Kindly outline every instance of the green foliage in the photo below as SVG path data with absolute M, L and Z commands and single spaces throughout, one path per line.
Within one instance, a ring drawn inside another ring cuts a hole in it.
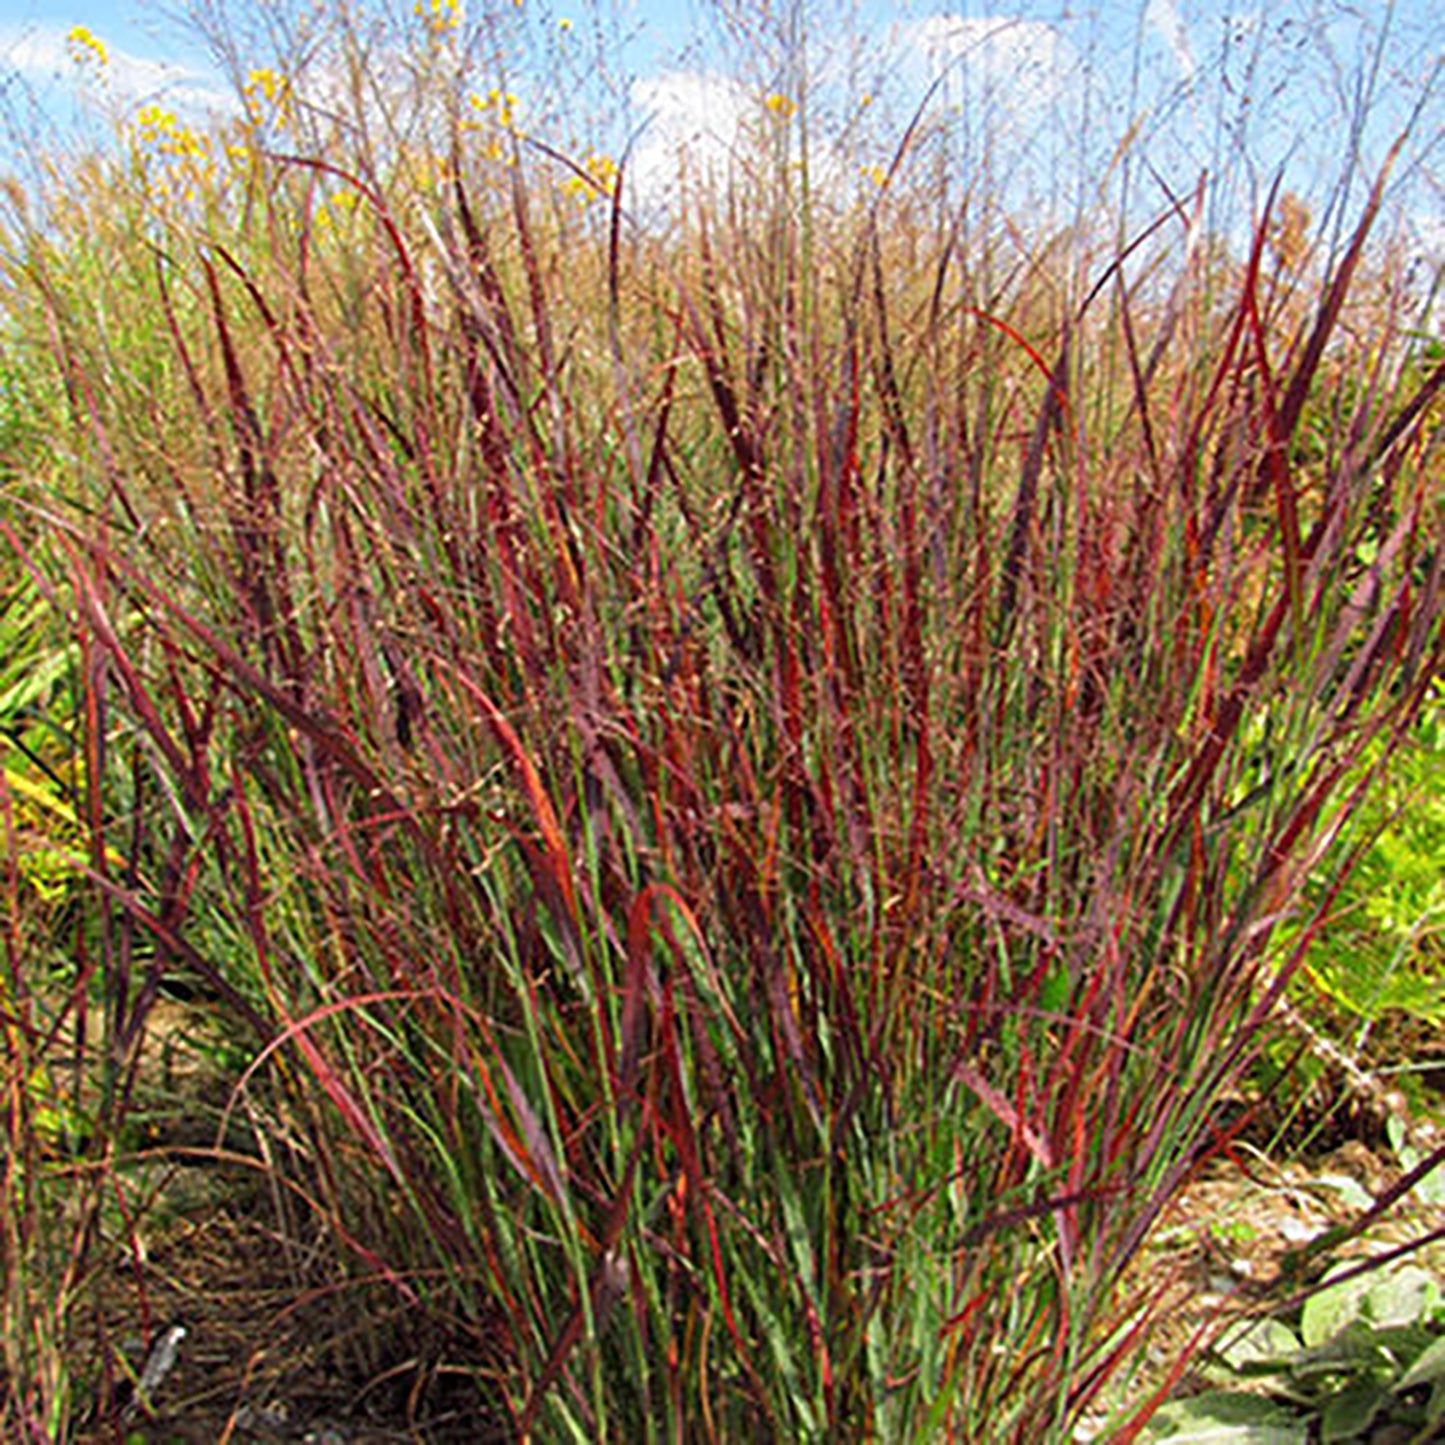
M 1219 1445 L 1302 1445 L 1310 1439 L 1342 1444 L 1371 1438 L 1371 1431 L 1388 1424 L 1409 1432 L 1399 1437 L 1423 1444 L 1445 1427 L 1445 1306 L 1437 1278 L 1421 1267 L 1407 1264 L 1363 1273 L 1357 1261 L 1336 1266 L 1305 1302 L 1293 1326 L 1269 1317 L 1231 1331 L 1213 1350 L 1216 1376 L 1253 1383 L 1252 1389 L 1219 1388 L 1166 1404 L 1151 1424 L 1149 1439 L 1185 1439 Z
M 1332 926 L 1311 953 L 1307 974 L 1320 991 L 1350 1019 L 1373 1022 L 1396 1010 L 1431 1025 L 1445 1024 L 1445 877 L 1439 864 L 1445 853 L 1445 688 L 1438 681 L 1406 745 L 1395 753 L 1385 780 L 1356 821 L 1359 830 L 1374 835 L 1337 903 Z
M 83 833 L 75 811 L 74 760 L 66 713 L 75 664 L 75 648 L 55 638 L 53 609 L 28 579 L 19 579 L 0 595 L 0 760 L 9 806 L 9 827 L 14 830 L 20 874 L 28 888 L 51 902 L 63 897 L 75 873 Z

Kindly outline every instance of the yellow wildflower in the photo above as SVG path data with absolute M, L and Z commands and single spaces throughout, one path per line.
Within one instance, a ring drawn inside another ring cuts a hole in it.
M 611 158 L 603 154 L 589 151 L 582 164 L 583 174 L 573 174 L 564 181 L 563 188 L 568 195 L 584 206 L 599 195 L 611 197 L 615 191 L 619 167 Z
M 290 90 L 289 81 L 282 75 L 270 68 L 251 69 L 248 75 L 244 93 L 249 97 L 255 98 L 259 95 L 274 103 L 284 103 L 289 97 Z
M 468 99 L 469 105 L 483 115 L 491 114 L 498 125 L 507 130 L 513 129 L 517 102 L 517 96 L 510 91 L 504 92 L 494 86 L 485 97 L 473 93 Z
M 152 142 L 174 134 L 179 126 L 175 114 L 156 104 L 148 104 L 140 108 L 137 114 L 137 121 L 145 140 Z
M 440 36 L 458 28 L 460 23 L 459 0 L 416 0 L 412 11 L 417 17 L 425 22 L 433 34 Z
M 106 46 L 84 25 L 76 25 L 67 33 L 66 40 L 73 62 L 79 65 L 91 62 L 102 68 L 108 64 L 108 52 Z
M 284 128 L 291 111 L 292 93 L 291 83 L 288 77 L 270 68 L 252 69 L 248 74 L 243 94 L 247 115 L 252 125 L 259 126 L 266 118 L 266 110 L 270 111 L 278 126 Z

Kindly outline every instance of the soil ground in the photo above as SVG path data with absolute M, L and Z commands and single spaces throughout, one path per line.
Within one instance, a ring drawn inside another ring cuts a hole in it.
M 205 1119 L 215 1118 L 201 1052 L 188 1063 L 167 1065 L 166 1087 L 187 1107 L 157 1114 L 155 1145 L 143 1153 L 135 1182 L 138 1199 L 152 1199 L 125 1248 L 103 1263 L 103 1325 L 91 1340 L 100 1358 L 125 1359 L 132 1373 L 142 1370 L 148 1348 L 171 1323 L 185 1326 L 174 1366 L 155 1389 L 149 1411 L 134 1408 L 122 1427 L 94 1424 L 77 1435 L 79 1442 L 152 1442 L 156 1445 L 270 1445 L 377 1445 L 398 1441 L 476 1445 L 508 1438 L 502 1426 L 486 1417 L 475 1374 L 474 1352 L 438 1340 L 426 1359 L 375 1354 L 391 1293 L 298 1288 L 298 1280 L 325 1278 L 326 1238 L 271 1195 L 257 1172 L 207 1156 Z M 1324 1127 L 1316 1120 L 1286 1163 L 1277 1163 L 1286 1142 L 1262 1124 L 1179 1195 L 1150 1241 L 1138 1268 L 1155 1280 L 1172 1280 L 1169 1307 L 1151 1334 L 1130 1395 L 1142 1397 L 1204 1329 L 1265 1309 L 1301 1286 L 1280 1271 L 1290 1253 L 1332 1226 L 1344 1224 L 1397 1177 L 1380 1122 L 1355 1111 Z M 1440 1225 L 1439 1211 L 1407 1199 L 1367 1233 L 1336 1250 L 1331 1259 L 1359 1257 L 1407 1243 Z M 118 1397 L 131 1390 L 122 1369 L 111 1375 Z M 1445 1251 L 1437 1247 L 1429 1259 L 1445 1274 Z M 1176 1389 L 1187 1392 L 1198 1382 L 1186 1371 Z

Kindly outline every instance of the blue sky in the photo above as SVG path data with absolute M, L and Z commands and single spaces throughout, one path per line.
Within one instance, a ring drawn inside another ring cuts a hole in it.
M 1105 172 L 1125 135 L 1146 187 L 1188 190 L 1201 170 L 1230 173 L 1245 211 L 1281 172 L 1287 185 L 1306 195 L 1329 193 L 1354 160 L 1356 197 L 1413 107 L 1425 104 L 1394 193 L 1407 225 L 1438 262 L 1445 251 L 1445 5 L 1436 0 L 1351 5 L 1342 0 L 1143 0 L 1068 6 L 1061 0 L 973 0 L 911 5 L 831 0 L 803 24 L 812 98 L 849 137 L 848 163 L 884 164 L 918 101 L 935 80 L 934 109 L 958 129 L 1005 137 L 995 151 L 1019 199 L 1069 205 L 1082 176 Z M 613 86 L 634 128 L 646 124 L 635 153 L 635 178 L 675 168 L 678 152 L 722 156 L 760 95 L 797 84 L 784 58 L 787 24 L 756 5 L 747 40 L 727 39 L 712 7 L 698 1 L 630 0 L 617 25 L 627 40 Z M 107 44 L 113 107 L 159 99 L 179 112 L 224 102 L 227 88 L 199 43 L 174 29 L 155 0 L 0 0 L 0 92 L 12 115 L 65 116 L 81 76 L 66 54 L 65 35 L 81 24 Z M 520 0 L 533 43 L 554 56 L 590 34 L 588 0 Z M 489 0 L 512 23 L 511 0 Z M 1367 124 L 1352 126 L 1367 92 Z M 479 16 L 479 0 L 457 0 Z

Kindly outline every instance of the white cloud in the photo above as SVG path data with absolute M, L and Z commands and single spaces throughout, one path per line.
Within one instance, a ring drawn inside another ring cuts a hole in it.
M 1051 103 L 1078 83 L 1080 65 L 1076 50 L 1057 28 L 1047 23 L 1006 16 L 967 17 L 936 15 L 903 27 L 899 38 L 901 53 L 912 51 L 922 56 L 930 82 L 944 75 L 946 92 L 956 91 L 955 80 L 971 92 L 979 89 L 1011 110 L 1031 110 Z
M 1381 217 L 1366 242 L 1365 267 L 1375 286 L 1387 286 L 1401 309 L 1396 321 L 1417 341 L 1445 342 L 1445 208 L 1441 207 L 1439 189 L 1426 182 L 1412 197 L 1389 208 L 1388 219 Z
M 172 108 L 194 114 L 233 109 L 234 101 L 211 77 L 183 65 L 135 54 L 106 43 L 104 65 L 98 67 L 94 58 L 77 65 L 65 30 L 55 26 L 39 25 L 0 33 L 0 62 L 39 88 L 57 82 L 70 84 L 102 100 L 102 104 L 128 109 L 149 102 L 161 102 Z
M 1170 53 L 1180 73 L 1181 80 L 1187 85 L 1192 83 L 1198 70 L 1186 26 L 1181 19 L 1173 0 L 1148 0 L 1144 18 L 1147 25 L 1154 29 Z
M 885 139 L 871 145 L 848 130 L 836 151 L 815 143 L 810 155 L 810 182 L 818 188 L 843 190 L 856 182 L 864 166 L 886 164 L 892 153 L 883 108 L 907 117 L 932 84 L 938 83 L 930 109 L 946 128 L 961 114 L 980 127 L 973 135 L 1008 151 L 1011 182 L 1022 195 L 1030 185 L 1040 194 L 1068 177 L 1086 142 L 1077 121 L 1093 81 L 1090 67 L 1070 39 L 1055 25 L 1006 15 L 983 18 L 940 15 L 895 25 L 875 42 L 868 70 L 879 79 L 889 98 L 868 116 L 884 127 Z M 759 142 L 779 118 L 765 109 L 763 94 L 720 72 L 675 69 L 634 81 L 630 96 L 633 112 L 642 124 L 628 161 L 629 202 L 641 217 L 655 217 L 688 190 L 729 183 L 749 184 L 745 168 L 760 158 Z M 810 75 L 809 102 L 815 108 L 833 105 L 839 115 L 856 114 L 858 102 L 846 92 L 847 73 L 840 64 Z
M 22 31 L 13 26 L 6 26 L 0 33 L 0 53 L 8 65 L 21 72 L 37 79 L 67 70 L 71 65 L 63 32 L 55 27 L 28 27 Z
M 1445 267 L 1445 217 L 1435 214 L 1416 213 L 1409 218 L 1406 229 L 1406 278 L 1410 291 L 1423 302 L 1428 301 L 1428 311 L 1422 322 L 1438 337 L 1445 333 L 1445 302 L 1439 294 Z
M 1411 217 L 1409 225 L 1414 245 L 1414 253 L 1424 265 L 1437 270 L 1445 266 L 1445 216 L 1417 214 Z
M 1108 128 L 1100 123 L 1109 103 L 1107 88 L 1101 88 L 1094 53 L 1083 54 L 1062 26 L 1005 14 L 970 18 L 945 13 L 895 27 L 884 49 L 893 58 L 908 114 L 927 95 L 925 139 L 944 143 L 963 184 L 978 185 L 1016 211 L 1030 213 L 1044 225 L 1053 224 L 1061 213 L 1077 210 L 1081 179 L 1095 170 Z
M 643 213 L 653 210 L 675 194 L 680 185 L 705 185 L 728 178 L 745 122 L 756 103 L 742 84 L 726 76 L 705 72 L 674 70 L 634 81 L 630 95 L 635 110 L 643 117 L 644 127 L 629 159 L 629 174 Z

